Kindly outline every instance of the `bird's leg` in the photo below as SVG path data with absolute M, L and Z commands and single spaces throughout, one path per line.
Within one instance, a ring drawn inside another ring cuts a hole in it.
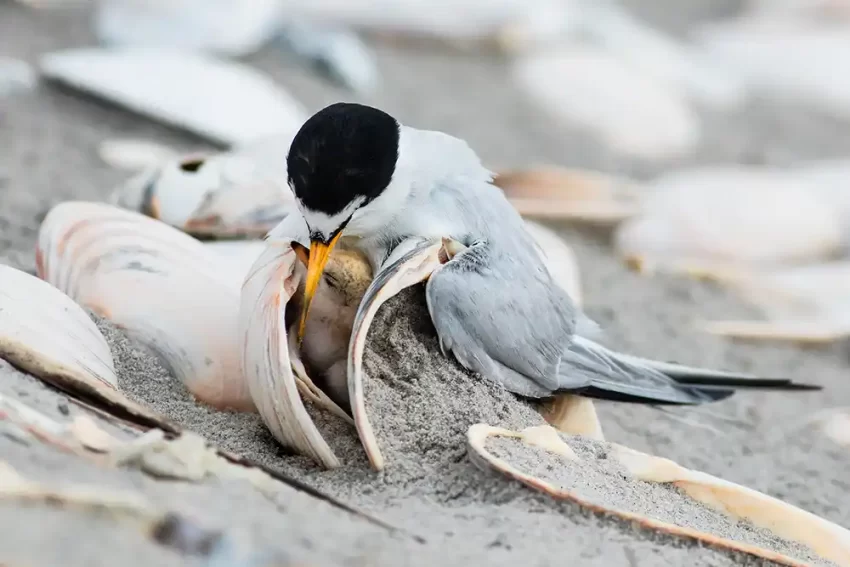
M 775 340 L 818 344 L 829 343 L 850 336 L 850 325 L 822 320 L 800 320 L 770 321 L 748 320 L 727 320 L 725 321 L 706 321 L 699 324 L 700 329 L 710 334 L 734 338 L 744 339 Z
M 601 441 L 605 440 L 592 400 L 584 397 L 566 394 L 556 396 L 553 400 L 545 402 L 541 412 L 547 422 L 560 431 L 572 435 L 578 435 Z

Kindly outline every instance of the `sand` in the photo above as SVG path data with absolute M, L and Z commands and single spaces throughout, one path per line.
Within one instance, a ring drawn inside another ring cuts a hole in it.
M 443 384 L 443 395 L 488 396 L 494 403 L 459 415 L 460 402 L 451 406 L 455 420 L 417 411 L 416 389 L 407 390 L 409 381 L 456 375 L 457 369 L 407 350 L 392 338 L 406 333 L 401 319 L 386 326 L 388 358 L 370 351 L 364 368 L 373 376 L 391 378 L 385 400 L 402 406 L 426 437 L 414 437 L 390 415 L 374 424 L 399 435 L 382 445 L 388 460 L 399 466 L 372 476 L 348 431 L 333 442 L 349 466 L 342 471 L 321 472 L 303 458 L 289 455 L 272 439 L 256 416 L 217 412 L 197 405 L 154 359 L 101 321 L 116 359 L 121 387 L 222 447 L 292 474 L 401 529 L 395 533 L 288 487 L 267 495 L 244 483 L 211 479 L 198 483 L 158 481 L 129 466 L 117 470 L 103 468 L 0 428 L 0 456 L 26 476 L 47 482 L 76 482 L 140 492 L 162 507 L 195 518 L 199 524 L 229 534 L 246 559 L 231 565 L 394 565 L 474 564 L 503 565 L 739 565 L 744 559 L 641 532 L 548 499 L 469 465 L 457 440 L 467 421 L 498 419 L 519 425 L 535 416 L 483 385 Z M 805 380 L 825 385 L 825 392 L 798 394 L 749 392 L 708 407 L 665 411 L 625 404 L 597 404 L 606 436 L 611 440 L 761 490 L 845 526 L 850 526 L 850 453 L 804 425 L 805 418 L 824 408 L 850 404 L 845 345 L 814 349 L 730 342 L 697 333 L 691 323 L 700 316 L 745 317 L 747 308 L 709 285 L 664 278 L 642 278 L 627 271 L 610 253 L 607 233 L 556 226 L 575 248 L 581 264 L 587 311 L 606 328 L 610 344 L 642 355 Z M 543 162 L 592 167 L 642 178 L 682 163 L 746 162 L 780 164 L 850 154 L 850 125 L 813 109 L 761 100 L 739 113 L 708 115 L 704 142 L 694 156 L 676 164 L 648 164 L 622 158 L 579 130 L 559 127 L 527 105 L 509 82 L 501 61 L 383 47 L 377 51 L 386 86 L 368 102 L 383 107 L 410 125 L 444 130 L 467 139 L 488 163 L 509 166 Z M 110 137 L 146 137 L 182 149 L 210 149 L 206 143 L 94 101 L 44 85 L 27 94 L 0 98 L 0 260 L 31 271 L 37 226 L 51 204 L 70 198 L 104 199 L 127 174 L 107 168 L 96 155 L 97 144 Z M 0 560 L 10 565 L 114 565 L 118 560 L 137 565 L 205 564 L 204 557 L 183 555 L 160 544 L 132 522 L 111 522 L 85 511 L 3 502 L 0 506 Z M 93 44 L 85 11 L 31 12 L 13 3 L 0 4 L 0 32 L 4 54 L 31 62 L 48 49 Z M 333 101 L 357 98 L 331 87 L 272 48 L 246 59 L 269 72 L 314 110 Z M 34 379 L 5 366 L 0 367 L 0 393 L 15 396 L 57 419 L 67 420 L 83 410 Z M 657 21 L 680 35 L 694 18 L 719 15 L 729 2 L 643 3 Z M 426 344 L 424 329 L 412 326 Z

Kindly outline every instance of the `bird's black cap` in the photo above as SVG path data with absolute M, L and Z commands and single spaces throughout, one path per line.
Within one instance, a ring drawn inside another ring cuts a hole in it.
M 292 142 L 287 159 L 289 180 L 295 195 L 307 209 L 332 215 L 340 212 L 353 200 L 359 196 L 364 198 L 364 205 L 376 198 L 389 185 L 398 159 L 399 137 L 399 124 L 392 116 L 376 108 L 353 103 L 335 103 L 317 112 L 304 123 Z

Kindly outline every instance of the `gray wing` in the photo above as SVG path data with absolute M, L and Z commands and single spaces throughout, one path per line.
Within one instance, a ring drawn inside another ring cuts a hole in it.
M 559 372 L 559 390 L 576 391 L 574 384 L 585 382 L 576 393 L 599 398 L 641 402 L 679 404 L 696 404 L 719 400 L 729 396 L 734 392 L 727 387 L 706 389 L 678 383 L 675 379 L 652 366 L 653 362 L 615 352 L 586 338 L 577 337 L 565 352 Z
M 558 370 L 564 349 L 571 343 L 575 327 L 575 311 L 569 298 L 552 280 L 542 264 L 530 262 L 524 257 L 501 253 L 484 240 L 471 245 L 433 274 L 425 287 L 428 308 L 444 353 L 451 352 L 463 366 L 501 383 L 509 390 L 517 394 L 534 397 L 547 396 L 562 386 Z

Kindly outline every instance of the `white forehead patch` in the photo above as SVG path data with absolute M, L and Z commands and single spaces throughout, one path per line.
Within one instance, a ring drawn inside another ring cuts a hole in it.
M 325 241 L 340 228 L 344 222 L 348 220 L 364 201 L 365 197 L 359 196 L 352 201 L 341 211 L 333 215 L 329 215 L 323 212 L 307 209 L 300 200 L 296 200 L 309 229 L 311 236 L 317 234 Z

